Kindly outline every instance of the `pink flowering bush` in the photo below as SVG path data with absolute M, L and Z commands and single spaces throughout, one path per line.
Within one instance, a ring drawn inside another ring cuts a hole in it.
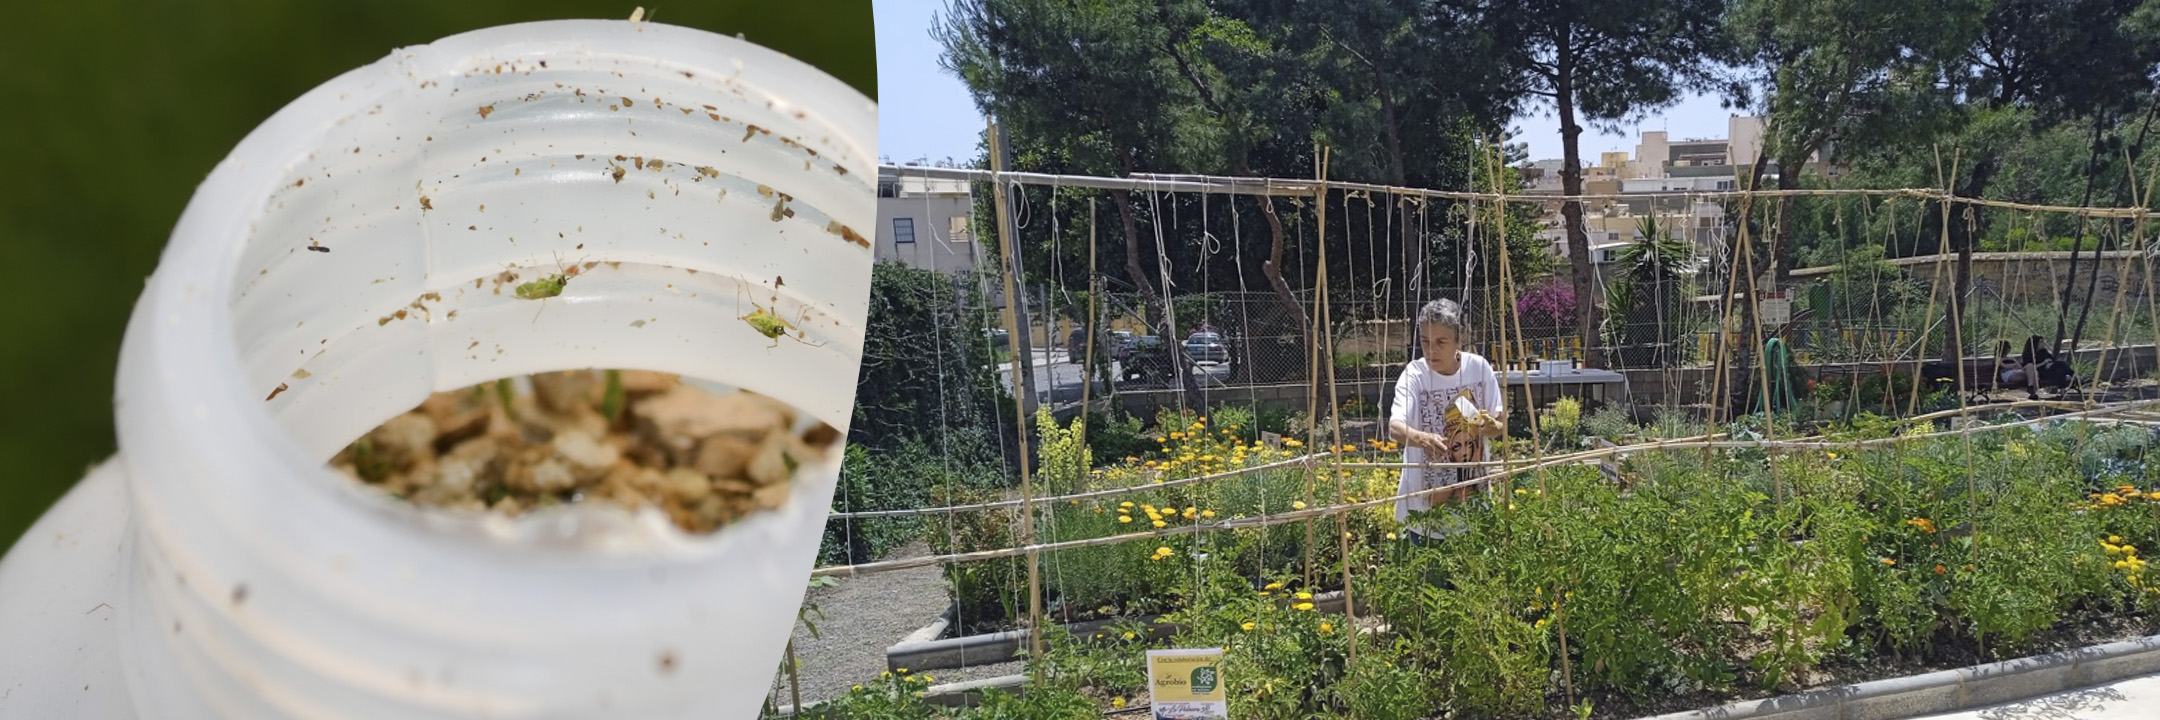
M 1517 299 L 1516 308 L 1517 315 L 1526 334 L 1538 334 L 1549 329 L 1571 327 L 1576 311 L 1576 298 L 1572 287 L 1564 278 L 1549 277 L 1534 284 Z

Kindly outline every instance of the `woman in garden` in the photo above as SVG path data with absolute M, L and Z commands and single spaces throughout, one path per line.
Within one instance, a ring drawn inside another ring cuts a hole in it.
M 1412 465 L 1432 463 L 1482 463 L 1490 461 L 1490 442 L 1504 434 L 1505 412 L 1500 384 L 1490 363 L 1479 355 L 1462 349 L 1468 331 L 1461 307 L 1455 301 L 1440 298 L 1421 308 L 1417 320 L 1423 357 L 1406 365 L 1395 389 L 1389 419 L 1389 433 L 1404 449 L 1404 463 Z M 1467 487 L 1453 491 L 1403 499 L 1397 503 L 1396 515 L 1413 542 L 1427 542 L 1450 533 L 1422 515 L 1432 508 L 1468 494 Z M 1483 474 L 1482 468 L 1444 467 L 1413 467 L 1402 470 L 1398 495 L 1471 481 Z

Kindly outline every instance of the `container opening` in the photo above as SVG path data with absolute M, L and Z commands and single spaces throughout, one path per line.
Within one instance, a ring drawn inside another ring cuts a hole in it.
M 692 73 L 608 55 L 558 51 L 527 57 L 468 57 L 451 76 L 386 73 L 375 85 L 400 83 L 321 127 L 313 151 L 292 160 L 249 227 L 228 294 L 243 373 L 279 426 L 308 458 L 352 458 L 356 438 L 390 439 L 381 429 L 431 399 L 508 378 L 579 368 L 631 368 L 692 378 L 724 398 L 745 387 L 779 400 L 793 423 L 846 411 L 798 378 L 853 378 L 860 330 L 836 319 L 860 310 L 859 277 L 781 274 L 780 268 L 821 268 L 818 258 L 854 256 L 862 240 L 826 210 L 860 204 L 868 189 L 834 159 L 844 154 L 812 118 L 707 68 Z M 698 455 L 677 447 L 662 470 L 697 465 Z M 598 432 L 573 444 L 606 443 L 608 433 Z M 664 486 L 641 474 L 635 486 Z

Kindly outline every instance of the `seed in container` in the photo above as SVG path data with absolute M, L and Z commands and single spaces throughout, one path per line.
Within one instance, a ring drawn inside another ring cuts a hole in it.
M 529 393 L 518 393 L 507 380 L 434 395 L 413 410 L 390 419 L 341 452 L 331 464 L 358 481 L 418 505 L 516 516 L 554 506 L 598 501 L 632 510 L 656 508 L 687 533 L 708 534 L 749 515 L 783 506 L 801 460 L 828 453 L 840 439 L 838 431 L 821 423 L 798 435 L 794 430 L 797 412 L 782 402 L 748 391 L 714 395 L 681 382 L 677 376 L 651 372 L 582 370 L 531 375 Z

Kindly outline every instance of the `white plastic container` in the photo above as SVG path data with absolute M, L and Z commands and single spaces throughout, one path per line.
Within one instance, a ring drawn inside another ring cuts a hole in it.
M 583 506 L 511 520 L 416 509 L 357 486 L 324 465 L 344 444 L 432 393 L 511 375 L 594 366 L 676 372 L 710 387 L 755 389 L 845 431 L 853 402 L 869 285 L 875 104 L 817 69 L 740 40 L 678 27 L 618 21 L 555 21 L 487 29 L 400 51 L 312 90 L 259 126 L 208 176 L 186 209 L 127 327 L 115 401 L 121 451 L 39 521 L 0 564 L 0 717 L 315 718 L 753 718 L 792 628 L 838 473 L 838 455 L 800 467 L 788 505 L 699 538 L 680 533 L 662 516 Z M 559 298 L 518 300 L 513 286 L 584 260 L 609 261 L 573 278 Z M 804 337 L 765 338 L 742 319 L 754 302 L 798 324 Z M 508 264 L 522 279 L 496 286 Z

